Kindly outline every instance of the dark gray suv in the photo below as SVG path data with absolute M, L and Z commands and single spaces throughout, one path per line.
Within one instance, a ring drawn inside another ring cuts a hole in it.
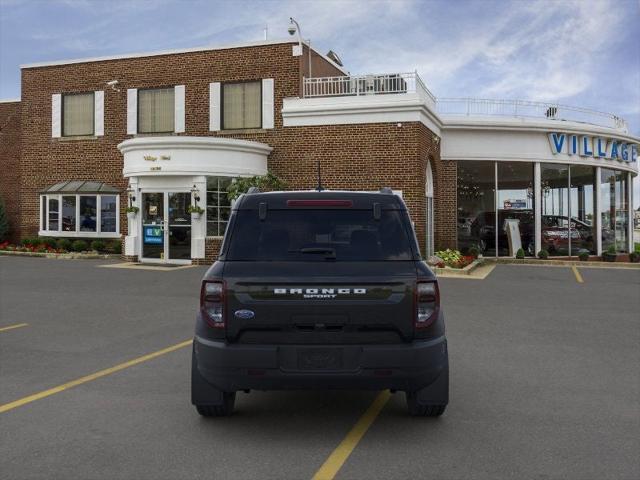
M 387 389 L 405 392 L 409 411 L 412 415 L 440 416 L 448 403 L 448 351 L 437 280 L 420 256 L 417 242 L 404 201 L 385 188 L 381 193 L 326 191 L 253 193 L 240 196 L 233 209 L 218 260 L 209 268 L 202 281 L 200 303 L 196 324 L 192 365 L 192 402 L 202 416 L 223 416 L 232 412 L 237 391 L 298 389 Z

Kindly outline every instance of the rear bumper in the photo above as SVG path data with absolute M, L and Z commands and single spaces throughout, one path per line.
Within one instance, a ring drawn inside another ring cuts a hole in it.
M 203 379 L 214 387 L 227 392 L 247 389 L 268 390 L 311 389 L 387 389 L 416 391 L 432 384 L 449 368 L 446 337 L 395 345 L 258 345 L 232 344 L 204 339 L 196 336 L 194 340 L 195 365 Z

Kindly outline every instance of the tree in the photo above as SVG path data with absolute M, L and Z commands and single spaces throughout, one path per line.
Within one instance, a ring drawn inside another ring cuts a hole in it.
M 267 191 L 282 190 L 286 188 L 286 183 L 278 177 L 269 171 L 266 175 L 249 177 L 243 177 L 235 179 L 229 186 L 227 190 L 227 195 L 229 200 L 232 201 L 238 198 L 242 194 L 247 192 L 252 187 L 256 187 L 261 191 Z
M 2 198 L 0 198 L 0 242 L 4 241 L 8 238 L 9 228 L 9 224 L 7 216 L 4 202 Z

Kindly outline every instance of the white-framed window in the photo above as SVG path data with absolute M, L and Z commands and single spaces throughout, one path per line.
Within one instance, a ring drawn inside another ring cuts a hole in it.
M 79 137 L 84 139 L 104 136 L 104 91 L 96 91 L 92 92 L 68 93 L 57 93 L 51 95 L 51 138 L 59 138 L 63 137 L 72 138 Z
M 222 130 L 237 129 L 260 129 L 262 126 L 262 81 L 252 81 L 250 82 L 228 83 L 222 84 Z
M 138 134 L 177 133 L 185 133 L 185 85 L 177 85 L 172 87 L 140 89 L 127 89 L 127 134 L 134 135 Z
M 41 228 L 39 236 L 74 237 L 98 237 L 115 238 L 119 237 L 119 194 L 82 194 L 66 193 L 54 194 L 41 194 L 40 207 Z
M 95 131 L 95 96 L 94 92 L 88 92 L 84 93 L 70 93 L 62 95 L 62 137 L 85 136 L 93 136 Z
M 227 194 L 227 190 L 233 179 L 232 177 L 207 177 L 207 200 L 206 205 L 207 235 L 215 237 L 219 236 L 223 236 L 229 219 L 231 208 L 231 203 L 228 199 Z

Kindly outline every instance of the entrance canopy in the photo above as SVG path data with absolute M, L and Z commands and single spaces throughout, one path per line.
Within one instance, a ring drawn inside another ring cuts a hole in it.
M 58 194 L 99 194 L 97 193 L 106 194 L 116 194 L 120 193 L 120 189 L 114 187 L 102 182 L 92 181 L 85 181 L 71 180 L 73 181 L 68 181 L 57 183 L 41 191 L 40 193 L 45 194 L 53 193 Z

